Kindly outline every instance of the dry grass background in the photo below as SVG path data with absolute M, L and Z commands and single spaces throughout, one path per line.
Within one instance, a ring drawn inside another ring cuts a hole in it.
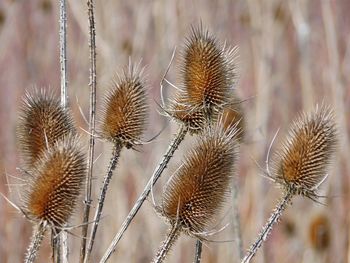
M 328 195 L 322 206 L 301 198 L 296 199 L 253 262 L 350 262 L 350 197 L 349 193 L 350 155 L 349 135 L 350 131 L 350 15 L 350 2 L 346 0 L 297 0 L 293 1 L 273 0 L 260 1 L 256 0 L 151 1 L 105 0 L 96 2 L 96 12 L 98 71 L 98 103 L 100 102 L 115 72 L 127 64 L 129 57 L 147 66 L 151 108 L 151 120 L 146 137 L 150 138 L 166 125 L 166 129 L 156 141 L 141 148 L 140 153 L 124 150 L 110 187 L 93 255 L 96 262 L 100 258 L 141 191 L 177 128 L 175 123 L 168 124 L 167 120 L 158 114 L 155 101 L 159 101 L 159 83 L 169 61 L 174 47 L 180 48 L 191 26 L 200 21 L 220 38 L 240 47 L 241 77 L 237 90 L 242 99 L 248 99 L 243 105 L 247 121 L 247 142 L 241 147 L 240 168 L 237 177 L 239 188 L 239 207 L 242 224 L 244 248 L 248 247 L 267 218 L 281 192 L 260 176 L 260 172 L 253 158 L 263 165 L 269 144 L 278 127 L 282 128 L 276 144 L 282 139 L 290 122 L 302 110 L 310 110 L 314 104 L 324 101 L 334 106 L 341 135 L 339 151 L 328 179 L 323 186 L 322 194 Z M 48 0 L 1 0 L 0 8 L 0 191 L 18 203 L 21 193 L 21 181 L 5 175 L 21 176 L 15 167 L 20 166 L 15 133 L 19 105 L 25 90 L 34 86 L 55 89 L 59 96 L 58 3 Z M 68 0 L 68 70 L 70 103 L 78 126 L 87 128 L 78 110 L 78 104 L 88 116 L 88 34 L 86 1 Z M 150 262 L 168 227 L 155 215 L 151 202 L 146 202 L 123 238 L 111 262 Z M 2 198 L 0 204 L 0 262 L 21 262 L 31 233 L 31 225 Z M 330 247 L 317 251 L 312 248 L 309 236 L 310 223 L 319 214 L 326 215 L 330 224 Z M 204 246 L 203 262 L 238 262 L 234 243 L 209 243 Z M 193 262 L 195 240 L 182 236 L 169 257 L 167 262 Z M 102 156 L 96 161 L 94 175 L 95 197 L 101 183 L 111 151 L 111 144 L 98 142 L 96 152 Z M 176 153 L 163 179 L 154 190 L 157 198 L 166 179 L 176 167 L 192 138 L 188 138 Z M 71 262 L 78 262 L 80 239 L 71 235 Z M 40 252 L 39 262 L 47 262 L 50 251 L 47 242 Z M 229 226 L 216 240 L 233 239 L 233 229 Z M 178 83 L 178 69 L 173 64 L 168 77 L 174 84 Z M 81 214 L 77 213 L 71 224 L 81 223 Z M 232 217 L 231 213 L 223 222 L 228 222 Z M 73 231 L 77 235 L 81 235 L 78 229 Z M 170 87 L 166 93 L 171 94 Z

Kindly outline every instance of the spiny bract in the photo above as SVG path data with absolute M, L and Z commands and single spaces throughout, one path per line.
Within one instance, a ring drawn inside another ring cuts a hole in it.
M 142 73 L 131 68 L 126 72 L 124 70 L 124 75 L 114 82 L 113 87 L 105 99 L 103 110 L 103 117 L 101 123 L 101 133 L 104 138 L 115 143 L 120 143 L 129 148 L 139 142 L 144 131 L 147 122 L 148 106 L 144 80 L 142 78 Z
M 51 148 L 44 152 L 36 163 L 31 171 L 31 175 L 28 179 L 28 186 L 26 190 L 24 210 L 29 218 L 35 221 L 47 221 L 53 227 L 61 227 L 66 224 L 73 211 L 76 202 L 79 196 L 86 174 L 86 169 L 85 156 L 79 146 L 78 139 L 75 135 L 69 135 L 54 144 Z
M 310 197 L 314 197 L 318 186 L 327 174 L 327 167 L 331 160 L 337 144 L 337 133 L 332 111 L 328 107 L 322 106 L 317 108 L 314 112 L 300 116 L 292 125 L 290 129 L 289 136 L 283 145 L 282 150 L 277 152 L 274 164 L 274 170 L 278 182 L 283 185 L 286 189 L 291 191 L 296 194 L 301 194 Z
M 202 135 L 198 138 L 196 146 L 187 155 L 184 162 L 176 173 L 172 177 L 164 190 L 162 203 L 162 207 L 158 208 L 160 212 L 172 225 L 179 224 L 183 230 L 190 234 L 195 235 L 206 230 L 223 204 L 229 190 L 230 180 L 233 175 L 235 162 L 237 157 L 237 145 L 235 137 L 235 131 L 226 134 L 220 124 L 213 127 L 206 128 Z
M 20 115 L 20 121 L 18 127 L 18 131 L 19 145 L 26 165 L 30 168 L 38 159 L 41 153 L 52 146 L 60 139 L 70 133 L 75 132 L 74 123 L 69 111 L 62 107 L 59 99 L 54 97 L 53 94 L 43 90 L 34 90 L 34 93 L 26 93 L 23 103 Z

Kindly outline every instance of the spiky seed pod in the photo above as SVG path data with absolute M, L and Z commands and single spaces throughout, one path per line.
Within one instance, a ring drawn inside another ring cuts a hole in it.
M 86 169 L 85 157 L 81 150 L 78 142 L 78 138 L 74 135 L 69 135 L 57 142 L 49 149 L 44 152 L 34 166 L 31 172 L 33 176 L 28 178 L 28 187 L 25 196 L 24 210 L 29 218 L 36 222 L 43 221 L 47 221 L 51 227 L 60 227 L 67 223 L 68 219 L 72 215 L 74 207 L 85 179 Z
M 221 108 L 228 102 L 235 84 L 238 78 L 236 60 L 237 48 L 232 49 L 218 43 L 215 37 L 201 26 L 194 28 L 193 26 L 191 34 L 187 41 L 183 54 L 182 62 L 180 67 L 182 72 L 184 89 L 188 96 L 193 106 L 200 106 L 208 109 L 217 108 Z
M 103 117 L 101 123 L 101 135 L 106 139 L 114 143 L 119 143 L 129 148 L 139 142 L 146 126 L 148 111 L 148 106 L 145 83 L 142 76 L 142 72 L 131 68 L 127 71 L 125 71 L 122 77 L 115 81 L 111 90 L 105 100 L 103 110 Z
M 309 236 L 310 242 L 313 248 L 318 251 L 324 251 L 329 247 L 331 239 L 331 235 L 330 224 L 328 217 L 322 214 L 314 218 L 311 223 L 309 229 Z
M 221 119 L 223 122 L 224 129 L 229 132 L 233 129 L 237 129 L 237 138 L 240 143 L 242 142 L 244 138 L 245 124 L 244 115 L 242 107 L 238 98 L 234 97 L 231 102 L 226 106 L 224 108 Z
M 171 225 L 178 225 L 189 234 L 195 235 L 206 230 L 209 225 L 213 222 L 218 211 L 222 206 L 229 190 L 230 180 L 233 174 L 235 162 L 237 158 L 237 144 L 235 138 L 235 131 L 228 133 L 225 132 L 220 124 L 218 124 L 205 129 L 205 130 L 198 139 L 195 147 L 188 154 L 179 170 L 174 174 L 165 188 L 163 195 L 162 205 L 159 210 L 164 217 L 169 221 Z
M 38 159 L 42 152 L 51 147 L 60 139 L 66 135 L 75 132 L 74 123 L 69 111 L 61 106 L 59 99 L 54 97 L 52 93 L 49 93 L 44 90 L 35 90 L 31 93 L 27 92 L 23 100 L 20 116 L 20 120 L 17 132 L 18 132 L 19 144 L 24 160 L 25 165 L 31 168 Z
M 293 123 L 290 129 L 289 136 L 283 145 L 282 150 L 278 151 L 275 158 L 274 169 L 277 181 L 287 189 L 295 194 L 300 194 L 311 198 L 315 196 L 316 189 L 325 177 L 327 173 L 326 169 L 331 160 L 337 144 L 337 133 L 332 111 L 326 106 L 316 107 L 314 112 L 302 115 Z

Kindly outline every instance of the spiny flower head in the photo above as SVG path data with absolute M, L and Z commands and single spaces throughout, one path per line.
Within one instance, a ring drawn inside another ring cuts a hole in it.
M 24 158 L 25 164 L 30 168 L 38 159 L 42 152 L 51 147 L 61 138 L 70 133 L 75 132 L 74 123 L 69 111 L 61 106 L 60 100 L 54 97 L 52 93 L 48 93 L 44 90 L 36 90 L 32 93 L 26 93 L 23 103 L 20 115 L 20 121 L 18 127 L 18 131 L 19 145 Z
M 104 138 L 115 143 L 120 143 L 128 148 L 133 146 L 140 141 L 142 134 L 146 127 L 148 111 L 148 106 L 145 83 L 142 77 L 142 71 L 134 70 L 131 66 L 128 71 L 124 71 L 123 76 L 118 78 L 118 80 L 114 81 L 113 87 L 105 99 L 103 111 L 103 117 L 101 123 L 101 133 Z
M 317 196 L 315 192 L 320 183 L 322 182 L 327 174 L 327 167 L 336 148 L 337 142 L 337 132 L 332 111 L 326 106 L 316 107 L 314 112 L 302 115 L 293 123 L 290 129 L 289 135 L 282 148 L 276 155 L 274 169 L 277 181 L 281 184 L 288 190 L 296 194 L 304 195 L 311 198 Z
M 222 108 L 228 101 L 231 96 L 233 88 L 236 83 L 238 76 L 236 61 L 237 48 L 227 48 L 223 45 L 219 44 L 215 37 L 201 26 L 195 28 L 193 26 L 191 34 L 187 41 L 183 54 L 182 62 L 180 66 L 183 77 L 183 88 L 193 106 L 198 106 L 206 108 Z
M 47 221 L 53 227 L 61 227 L 66 224 L 69 218 L 72 214 L 84 182 L 86 173 L 86 168 L 85 157 L 79 145 L 77 136 L 69 135 L 56 143 L 42 154 L 40 158 L 35 164 L 31 171 L 31 175 L 28 179 L 28 187 L 25 193 L 24 207 L 23 209 L 29 218 L 37 222 L 42 221 Z
M 175 174 L 171 178 L 164 190 L 163 194 L 162 205 L 158 210 L 172 225 L 177 224 L 190 235 L 195 235 L 206 230 L 213 222 L 216 215 L 222 206 L 229 191 L 230 181 L 234 171 L 238 145 L 235 139 L 235 130 L 227 134 L 219 124 L 218 125 L 207 127 L 198 139 L 195 147 L 187 155 L 183 163 Z

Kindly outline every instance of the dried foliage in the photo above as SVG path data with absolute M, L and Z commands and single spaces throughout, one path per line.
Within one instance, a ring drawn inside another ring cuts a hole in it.
M 329 248 L 331 240 L 331 230 L 329 218 L 325 215 L 324 214 L 320 214 L 312 220 L 310 225 L 309 228 L 309 236 L 310 242 L 313 248 L 318 251 L 322 252 Z
M 35 222 L 46 221 L 53 227 L 61 227 L 66 224 L 69 218 L 72 214 L 82 188 L 86 173 L 86 159 L 80 148 L 77 136 L 71 135 L 66 137 L 62 140 L 57 142 L 41 156 L 34 166 L 29 177 L 25 191 L 25 200 L 23 209 L 28 217 Z
M 277 181 L 281 184 L 288 190 L 296 194 L 300 194 L 312 198 L 317 196 L 315 192 L 317 188 L 327 175 L 327 167 L 335 150 L 337 143 L 337 133 L 332 111 L 326 106 L 316 107 L 316 109 L 313 113 L 301 115 L 292 125 L 287 140 L 285 141 L 281 150 L 277 152 L 274 167 Z
M 42 152 L 53 146 L 61 138 L 70 133 L 75 132 L 74 123 L 69 111 L 62 107 L 59 99 L 54 97 L 53 94 L 44 90 L 35 90 L 31 93 L 27 92 L 24 99 L 20 115 L 20 121 L 18 125 L 18 137 L 20 149 L 23 156 L 24 162 L 29 168 L 38 160 Z
M 124 72 L 122 77 L 118 77 L 118 80 L 115 80 L 112 88 L 105 100 L 102 112 L 103 116 L 101 123 L 101 135 L 106 139 L 115 143 L 120 143 L 129 148 L 140 142 L 141 136 L 145 129 L 147 121 L 148 111 L 148 106 L 145 82 L 142 76 L 142 72 L 130 66 L 128 70 Z

